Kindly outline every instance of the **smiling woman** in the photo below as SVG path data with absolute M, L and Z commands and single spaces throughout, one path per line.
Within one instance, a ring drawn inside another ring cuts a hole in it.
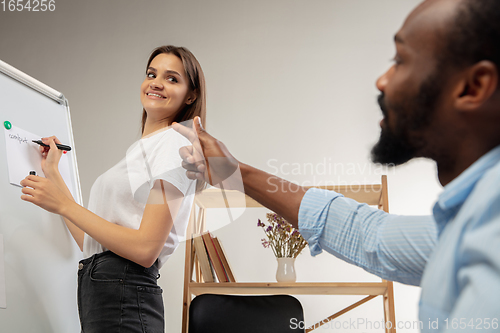
M 78 275 L 78 306 L 82 332 L 90 333 L 118 331 L 125 332 L 163 332 L 165 328 L 162 291 L 157 283 L 159 269 L 170 257 L 184 237 L 196 189 L 196 182 L 187 178 L 178 153 L 180 147 L 190 145 L 189 141 L 169 127 L 174 121 L 181 122 L 198 116 L 205 121 L 205 82 L 201 67 L 190 51 L 181 47 L 165 46 L 154 49 L 148 61 L 146 75 L 140 89 L 140 99 L 143 107 L 142 138 L 130 147 L 125 158 L 97 179 L 91 189 L 88 210 L 75 203 L 59 172 L 58 165 L 62 153 L 55 145 L 60 141 L 55 137 L 41 139 L 50 147 L 41 147 L 42 167 L 46 178 L 30 175 L 21 182 L 23 194 L 21 198 L 62 216 L 70 232 L 82 251 L 84 259 L 80 261 Z M 198 182 L 200 188 L 204 185 Z
M 199 115 L 205 128 L 206 110 L 205 79 L 200 65 L 192 53 L 185 48 L 172 46 L 162 46 L 153 51 L 148 61 L 146 68 L 146 77 L 141 87 L 141 101 L 143 106 L 142 127 L 142 132 L 145 132 L 149 116 L 151 121 L 154 116 L 163 122 L 180 122 L 191 119 Z M 157 107 L 161 108 L 167 106 L 170 110 L 175 109 L 174 105 L 178 106 L 178 112 L 174 114 L 162 113 L 158 114 L 154 112 Z M 189 94 L 185 89 L 188 88 Z

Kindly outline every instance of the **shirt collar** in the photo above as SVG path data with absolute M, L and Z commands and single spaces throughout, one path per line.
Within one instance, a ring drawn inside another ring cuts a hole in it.
M 451 182 L 444 187 L 444 191 L 440 194 L 433 210 L 435 219 L 438 224 L 438 230 L 440 233 L 448 221 L 456 214 L 472 191 L 477 182 L 481 179 L 485 172 L 499 162 L 500 162 L 500 146 L 498 146 L 481 157 Z

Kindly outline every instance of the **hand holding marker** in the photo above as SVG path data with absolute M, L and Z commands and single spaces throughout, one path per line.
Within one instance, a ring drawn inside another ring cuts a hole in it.
M 71 147 L 62 144 L 57 137 L 53 136 L 49 137 L 45 137 L 40 140 L 32 140 L 39 145 L 39 150 L 42 156 L 41 166 L 44 173 L 58 171 L 58 167 L 61 156 L 69 151 Z
M 71 149 L 71 147 L 66 145 L 56 143 L 57 148 L 64 151 L 70 151 Z M 36 143 L 44 147 L 50 147 L 49 145 L 45 144 L 40 140 L 32 140 L 32 142 Z

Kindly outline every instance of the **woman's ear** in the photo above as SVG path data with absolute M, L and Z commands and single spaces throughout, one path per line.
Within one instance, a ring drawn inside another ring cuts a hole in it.
M 196 101 L 197 96 L 196 92 L 192 91 L 193 92 L 189 92 L 187 96 L 186 103 L 186 104 L 190 105 Z

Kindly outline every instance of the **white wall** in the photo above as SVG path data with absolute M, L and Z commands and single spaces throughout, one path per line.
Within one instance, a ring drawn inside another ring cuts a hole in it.
M 149 52 L 158 45 L 169 44 L 186 46 L 197 56 L 205 72 L 208 86 L 208 114 L 207 125 L 209 132 L 225 143 L 236 157 L 245 162 L 270 172 L 282 167 L 284 172 L 278 175 L 297 182 L 374 183 L 380 180 L 380 170 L 369 162 L 369 150 L 378 138 L 381 114 L 376 103 L 375 80 L 389 65 L 394 52 L 392 37 L 418 0 L 341 0 L 167 1 L 105 0 L 70 1 L 56 0 L 56 10 L 51 13 L 25 13 L 0 12 L 0 59 L 31 75 L 65 94 L 70 103 L 84 200 L 87 202 L 91 185 L 97 177 L 121 159 L 129 145 L 139 137 L 141 109 L 139 98 L 139 86 L 142 81 Z M 233 224 L 215 231 L 228 251 L 237 278 L 241 281 L 273 281 L 276 264 L 271 252 L 261 247 L 262 232 L 256 226 L 257 218 L 265 218 L 265 210 L 248 210 Z M 415 161 L 388 173 L 391 212 L 402 214 L 428 214 L 439 191 L 433 162 Z M 298 281 L 372 281 L 374 277 L 325 254 L 312 258 L 307 251 L 297 259 Z M 162 270 L 161 282 L 166 306 L 167 332 L 180 332 L 184 248 L 180 247 Z M 341 308 L 350 298 L 314 297 L 300 297 L 306 311 L 307 324 L 311 324 Z M 396 320 L 405 322 L 417 320 L 418 288 L 396 285 Z M 360 317 L 375 321 L 382 319 L 381 300 L 368 303 L 343 320 Z M 338 172 L 289 174 L 291 163 L 332 166 Z M 218 212 L 211 212 L 208 217 L 217 218 Z M 403 329 L 398 332 L 417 332 Z

